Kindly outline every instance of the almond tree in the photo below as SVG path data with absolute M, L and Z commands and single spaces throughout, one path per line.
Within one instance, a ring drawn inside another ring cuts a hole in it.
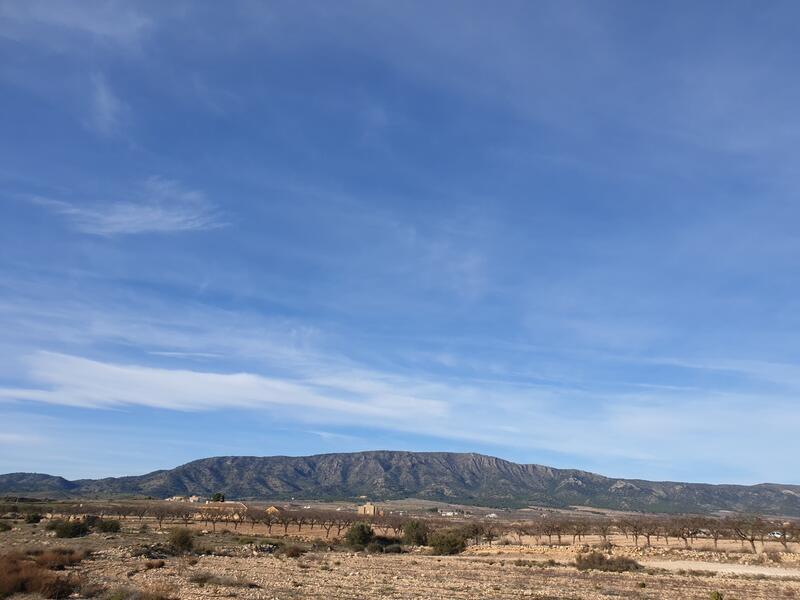
M 763 549 L 763 539 L 767 529 L 767 523 L 762 519 L 758 517 L 741 517 L 731 521 L 732 530 L 736 537 L 741 540 L 744 545 L 745 541 L 749 543 L 752 549 L 753 553 L 757 552 L 755 541 L 761 539 Z

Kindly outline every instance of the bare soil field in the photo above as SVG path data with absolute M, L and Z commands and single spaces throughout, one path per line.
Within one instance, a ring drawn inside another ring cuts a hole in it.
M 93 597 L 111 600 L 150 600 L 210 598 L 275 599 L 331 598 L 336 599 L 416 599 L 531 598 L 540 600 L 630 598 L 698 599 L 721 598 L 732 600 L 800 598 L 800 555 L 793 552 L 755 554 L 740 551 L 739 544 L 731 543 L 734 548 L 714 550 L 673 547 L 634 548 L 622 537 L 612 540 L 611 556 L 631 556 L 644 567 L 633 571 L 611 572 L 576 569 L 575 558 L 595 540 L 554 546 L 519 544 L 507 539 L 495 543 L 469 546 L 463 554 L 455 556 L 434 556 L 424 547 L 407 548 L 400 554 L 374 554 L 353 551 L 318 540 L 324 532 L 309 532 L 276 540 L 245 529 L 208 532 L 195 528 L 193 551 L 180 553 L 165 552 L 171 530 L 181 527 L 172 523 L 159 530 L 156 524 L 127 519 L 120 532 L 91 534 L 71 539 L 58 539 L 41 523 L 8 522 L 12 530 L 0 533 L 2 553 L 35 557 L 57 548 L 73 549 L 86 557 L 55 572 L 60 577 L 80 578 L 81 585 L 65 595 L 18 593 L 13 598 L 72 597 Z

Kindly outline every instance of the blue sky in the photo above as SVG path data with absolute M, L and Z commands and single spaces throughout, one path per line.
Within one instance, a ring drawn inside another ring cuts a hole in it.
M 0 0 L 0 471 L 41 471 L 74 478 L 141 473 L 212 455 L 291 455 L 372 449 L 478 451 L 518 461 L 588 469 L 616 476 L 719 482 L 798 482 L 800 359 L 798 155 L 800 127 L 796 2 L 678 2 L 662 7 L 640 2 L 384 2 L 68 3 Z

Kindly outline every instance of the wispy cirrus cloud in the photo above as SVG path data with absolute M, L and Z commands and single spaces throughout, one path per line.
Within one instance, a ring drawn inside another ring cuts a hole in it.
M 52 33 L 70 33 L 85 34 L 122 44 L 136 43 L 142 34 L 152 27 L 152 19 L 140 12 L 137 7 L 111 0 L 96 0 L 78 3 L 55 3 L 38 0 L 31 0 L 26 2 L 0 2 L 0 23 L 5 20 L 8 27 L 0 26 L 0 34 L 16 39 L 37 38 L 37 42 L 44 43 L 52 42 Z
M 34 197 L 34 202 L 65 218 L 74 229 L 83 233 L 105 236 L 132 234 L 179 232 L 213 229 L 224 225 L 213 204 L 209 202 L 201 191 L 186 189 L 177 182 L 151 176 L 144 184 L 140 199 L 127 201 L 76 203 L 44 197 Z
M 122 115 L 125 109 L 124 104 L 114 92 L 103 76 L 98 75 L 93 78 L 90 91 L 87 124 L 91 129 L 104 136 L 113 135 L 120 127 Z
M 0 431 L 0 446 L 25 445 L 35 444 L 41 442 L 41 438 L 35 435 L 6 432 Z

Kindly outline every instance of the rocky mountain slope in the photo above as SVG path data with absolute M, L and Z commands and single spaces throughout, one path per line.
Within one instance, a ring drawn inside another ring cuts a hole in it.
M 655 512 L 711 512 L 724 510 L 800 516 L 800 486 L 769 484 L 750 486 L 697 484 L 616 479 L 582 471 L 515 463 L 479 454 L 374 451 L 295 457 L 220 457 L 197 460 L 170 470 L 162 470 L 139 476 L 71 481 L 48 475 L 19 473 L 0 475 L 0 494 L 20 494 L 59 497 L 154 496 L 224 493 L 228 498 L 253 499 L 352 499 L 363 495 L 376 500 L 412 497 L 488 506 L 522 506 L 531 504 L 557 507 L 574 505 Z

